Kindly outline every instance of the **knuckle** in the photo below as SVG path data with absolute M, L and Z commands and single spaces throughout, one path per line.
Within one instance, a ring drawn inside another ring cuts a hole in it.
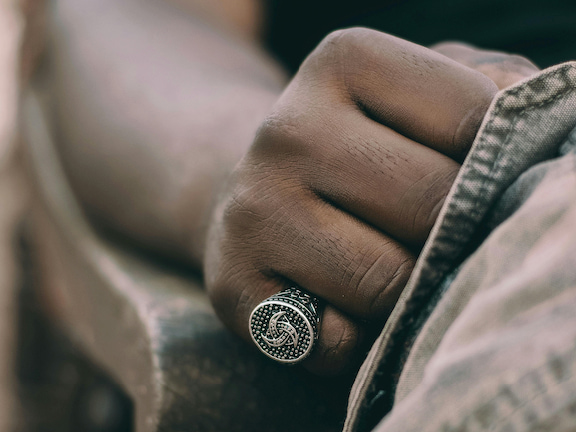
M 239 254 L 236 253 L 231 257 L 229 253 L 222 261 L 221 265 L 210 282 L 206 284 L 207 293 L 216 313 L 223 322 L 229 326 L 234 325 L 246 315 L 252 302 L 255 291 L 245 282 L 251 279 L 253 268 L 249 259 L 237 259 Z
M 212 227 L 208 237 L 204 268 L 204 282 L 208 296 L 217 314 L 226 325 L 230 326 L 234 323 L 242 304 L 246 304 L 246 287 L 250 285 L 245 282 L 251 280 L 259 274 L 255 263 L 260 252 L 256 247 L 260 241 L 253 232 L 248 232 L 244 227 L 253 225 L 253 215 L 249 205 L 242 203 L 242 199 L 235 199 L 229 198 L 220 206 L 217 227 Z
M 473 105 L 481 107 L 482 116 L 488 107 L 498 90 L 498 89 L 492 81 L 492 80 L 485 75 L 479 72 L 476 72 L 476 77 L 477 79 L 475 84 L 474 92 L 472 93 L 473 97 Z
M 361 298 L 364 305 L 364 312 L 365 318 L 373 320 L 380 320 L 386 318 L 394 306 L 412 271 L 414 264 L 414 258 L 396 245 L 390 245 L 385 251 L 381 252 L 368 268 L 362 277 L 357 287 L 357 295 Z
M 259 250 L 259 245 L 265 237 L 272 238 L 276 236 L 268 228 L 273 228 L 278 220 L 285 217 L 288 213 L 294 213 L 290 209 L 292 205 L 297 204 L 302 194 L 302 187 L 298 179 L 280 170 L 272 172 L 259 173 L 251 176 L 249 184 L 239 184 L 234 187 L 224 207 L 223 216 L 225 227 L 230 238 L 239 240 L 239 244 Z
M 308 195 L 304 192 L 300 179 L 280 170 L 272 172 L 248 173 L 244 181 L 235 184 L 228 194 L 225 202 L 222 206 L 222 220 L 220 248 L 220 256 L 228 262 L 241 263 L 245 262 L 246 267 L 266 268 L 280 259 L 271 252 L 278 249 L 278 245 L 285 242 L 298 231 L 298 223 L 301 217 L 295 217 L 302 214 L 302 201 L 307 199 Z
M 245 163 L 251 173 L 257 178 L 269 180 L 284 188 L 291 182 L 297 183 L 298 179 L 302 180 L 309 177 L 313 173 L 317 163 L 322 161 L 333 149 L 325 145 L 325 141 L 319 127 L 320 119 L 324 114 L 321 108 L 313 112 L 309 109 L 303 109 L 299 107 L 285 107 L 268 116 L 258 131 Z
M 530 69 L 536 71 L 538 70 L 538 68 L 535 64 L 525 57 L 520 55 L 515 54 L 511 54 L 508 58 L 509 62 L 516 68 L 525 69 Z
M 472 46 L 466 43 L 454 41 L 446 41 L 444 42 L 440 42 L 430 46 L 430 49 L 440 52 L 440 53 L 445 52 L 449 53 L 454 52 L 466 51 L 466 52 L 475 50 Z
M 463 160 L 474 140 L 484 117 L 498 89 L 495 83 L 489 78 L 482 73 L 474 71 L 477 79 L 473 83 L 473 87 L 469 88 L 467 93 L 470 97 L 466 102 L 466 106 L 461 110 L 460 119 L 452 137 L 452 142 L 453 152 L 456 160 Z
M 353 60 L 357 60 L 362 58 L 361 53 L 365 51 L 366 38 L 372 30 L 359 27 L 336 30 L 328 34 L 306 60 L 303 65 L 303 70 L 307 70 L 327 72 L 337 77 L 348 70 L 348 67 L 352 65 Z
M 228 236 L 234 238 L 260 219 L 261 209 L 257 209 L 255 197 L 257 193 L 256 190 L 258 185 L 251 185 L 237 184 L 230 193 L 223 210 L 223 219 Z
M 333 31 L 326 36 L 321 43 L 321 46 L 325 49 L 343 49 L 347 50 L 356 48 L 361 45 L 363 40 L 370 31 L 368 29 L 360 27 L 351 27 L 353 28 L 341 29 Z
M 221 208 L 221 220 L 219 245 L 221 261 L 225 259 L 229 260 L 233 255 L 231 252 L 235 248 L 237 244 L 245 244 L 247 248 L 250 247 L 250 234 L 252 227 L 258 223 L 260 216 L 254 207 L 250 189 L 241 185 L 236 185 L 233 190 L 229 193 Z
M 369 316 L 375 319 L 386 319 L 394 307 L 412 272 L 414 265 L 414 260 L 409 256 L 398 264 L 394 272 L 391 272 L 385 282 L 383 288 L 380 289 L 373 298 L 368 309 Z
M 338 373 L 346 367 L 354 353 L 357 347 L 360 336 L 358 327 L 350 322 L 345 321 L 343 322 L 338 322 L 338 325 L 333 326 L 328 330 L 329 334 L 324 336 L 327 340 L 319 351 L 315 363 L 315 369 L 325 374 Z
M 298 142 L 300 138 L 299 116 L 289 108 L 283 108 L 267 116 L 257 131 L 255 139 L 250 150 L 250 154 L 263 161 L 276 159 L 293 147 L 294 143 Z
M 406 208 L 400 212 L 405 215 L 407 219 L 412 221 L 407 236 L 414 242 L 418 244 L 422 244 L 428 236 L 437 218 L 441 208 L 459 171 L 458 165 L 450 169 L 440 169 L 422 178 L 418 183 L 424 186 L 423 191 L 419 193 L 417 199 L 406 197 Z
M 326 362 L 332 362 L 335 360 L 339 359 L 354 349 L 356 345 L 358 335 L 356 330 L 350 326 L 346 325 L 339 327 L 340 331 L 335 339 L 335 344 L 327 349 L 324 354 Z

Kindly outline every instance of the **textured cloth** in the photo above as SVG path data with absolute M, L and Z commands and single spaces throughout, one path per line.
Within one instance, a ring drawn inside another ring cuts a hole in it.
M 533 78 L 502 91 L 493 102 L 420 257 L 410 280 L 382 333 L 373 347 L 358 376 L 350 397 L 346 431 L 431 431 L 560 431 L 576 429 L 576 383 L 573 376 L 576 364 L 576 131 L 576 63 L 569 63 L 551 68 Z

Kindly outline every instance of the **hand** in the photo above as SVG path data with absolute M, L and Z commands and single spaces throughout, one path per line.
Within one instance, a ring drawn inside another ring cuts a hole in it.
M 229 327 L 249 341 L 248 319 L 253 308 L 269 296 L 295 284 L 326 301 L 317 346 L 304 365 L 318 373 L 338 373 L 359 355 L 363 334 L 384 323 L 409 278 L 416 256 L 426 239 L 484 115 L 497 89 L 490 79 L 433 51 L 379 32 L 363 29 L 350 29 L 330 34 L 306 60 L 261 127 L 251 148 L 233 173 L 231 182 L 215 211 L 208 238 L 205 259 L 205 279 L 208 292 L 218 314 Z
M 533 75 L 539 71 L 538 67 L 525 57 L 500 52 L 483 50 L 466 44 L 455 42 L 445 42 L 433 46 L 432 49 L 466 66 L 476 70 L 484 74 L 494 81 L 498 88 L 502 89 L 512 85 L 521 80 Z

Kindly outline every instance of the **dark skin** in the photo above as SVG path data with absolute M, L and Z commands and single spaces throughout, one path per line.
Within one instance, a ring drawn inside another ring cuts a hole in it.
M 280 67 L 259 47 L 258 38 L 261 13 L 257 1 L 225 2 L 180 1 L 191 14 L 186 16 L 175 6 L 155 1 L 59 0 L 54 22 L 53 77 L 59 91 L 56 106 L 61 134 L 61 153 L 72 184 L 85 208 L 98 222 L 125 234 L 141 245 L 183 260 L 204 272 L 206 289 L 220 318 L 247 341 L 249 312 L 263 299 L 295 283 L 323 299 L 326 304 L 317 347 L 303 366 L 319 374 L 341 373 L 363 354 L 363 340 L 383 325 L 402 290 L 487 109 L 498 89 L 535 73 L 538 68 L 520 57 L 482 51 L 460 44 L 444 44 L 428 49 L 373 30 L 353 29 L 333 33 L 323 40 L 289 83 Z

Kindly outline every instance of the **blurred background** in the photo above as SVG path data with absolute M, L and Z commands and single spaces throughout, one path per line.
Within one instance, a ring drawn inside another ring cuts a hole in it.
M 289 374 L 257 356 L 221 326 L 210 307 L 197 277 L 155 260 L 152 265 L 146 256 L 108 244 L 108 239 L 96 239 L 88 225 L 77 217 L 75 204 L 61 200 L 71 216 L 63 211 L 60 226 L 49 227 L 47 215 L 40 212 L 39 222 L 29 223 L 31 203 L 37 204 L 37 186 L 24 171 L 24 141 L 19 128 L 20 89 L 28 88 L 45 43 L 44 0 L 0 0 L 0 432 L 123 432 L 133 430 L 179 430 L 241 431 L 270 430 L 261 426 L 277 420 L 276 431 L 303 431 L 297 425 L 289 424 L 278 406 L 292 407 L 295 398 L 300 415 L 298 420 L 316 432 L 339 430 L 341 420 L 329 412 L 334 406 L 344 414 L 347 393 L 333 394 L 334 401 L 316 402 L 329 392 L 314 394 L 319 385 L 308 376 Z M 376 14 L 377 0 L 360 0 L 356 21 L 347 21 L 348 6 L 356 2 L 333 0 L 268 0 L 264 42 L 288 72 L 296 70 L 304 57 L 329 30 L 354 24 L 379 28 L 425 45 L 448 39 L 461 39 L 484 47 L 526 54 L 543 67 L 572 58 L 576 14 L 561 13 L 567 2 L 555 0 L 548 14 L 530 14 L 524 3 L 541 6 L 538 1 L 478 1 L 487 16 L 479 17 L 467 10 L 469 2 L 449 0 L 441 10 L 431 11 L 438 2 L 417 1 L 421 8 L 413 9 L 408 2 L 392 1 Z M 48 268 L 36 269 L 26 233 L 32 225 L 42 228 L 34 233 L 44 244 L 37 248 Z M 207 17 L 222 4 L 233 13 L 241 1 L 199 1 Z M 70 330 L 65 337 L 45 314 L 55 304 Z M 46 306 L 32 287 L 43 285 L 52 292 L 54 304 Z M 89 265 L 113 277 L 97 286 Z M 71 333 L 81 339 L 89 360 L 71 343 Z M 278 396 L 274 383 L 280 382 L 289 390 Z M 82 248 L 75 245 L 77 232 L 83 236 Z M 109 373 L 104 375 L 92 362 L 103 365 Z M 40 172 L 44 159 L 36 159 L 35 169 Z M 47 175 L 59 188 L 59 175 Z M 44 272 L 42 283 L 36 283 L 36 273 Z M 193 426 L 200 419 L 207 420 L 201 429 Z M 59 259 L 66 262 L 62 269 L 56 269 Z M 113 375 L 125 391 L 111 381 Z M 188 0 L 172 0 L 185 6 Z M 241 19 L 241 27 L 252 21 Z M 518 35 L 509 38 L 507 31 Z
M 20 219 L 27 200 L 27 193 L 19 167 L 17 150 L 18 140 L 16 133 L 16 120 L 18 88 L 20 77 L 19 49 L 23 36 L 23 9 L 26 5 L 16 0 L 0 0 L 0 7 L 0 431 L 10 431 L 18 418 L 16 412 L 17 406 L 12 398 L 14 385 L 13 374 L 16 316 L 15 311 L 16 305 L 15 298 L 18 275 L 15 263 L 14 238 L 15 228 Z
M 46 4 L 43 0 L 0 0 L 0 432 L 65 432 L 79 430 L 90 432 L 102 431 L 116 432 L 132 430 L 131 421 L 132 413 L 129 400 L 113 383 L 77 350 L 76 346 L 60 333 L 46 317 L 45 313 L 31 287 L 35 272 L 31 264 L 25 231 L 29 231 L 28 225 L 31 190 L 25 168 L 20 129 L 21 89 L 25 87 L 38 63 L 45 41 L 44 9 Z
M 58 170 L 43 170 L 53 162 L 44 147 L 33 157 L 29 155 L 50 141 L 38 107 L 22 95 L 34 86 L 33 70 L 43 63 L 39 60 L 45 43 L 45 0 L 0 0 L 0 432 L 126 432 L 155 430 L 268 431 L 271 423 L 277 431 L 302 430 L 303 423 L 316 432 L 339 430 L 341 419 L 330 411 L 335 406 L 344 413 L 347 392 L 336 393 L 332 390 L 332 382 L 325 383 L 306 374 L 293 374 L 256 354 L 224 328 L 211 308 L 197 278 L 179 268 L 173 268 L 96 237 L 64 190 Z M 282 407 L 295 408 L 302 414 L 288 422 Z M 46 189 L 37 184 L 43 181 L 29 172 L 49 173 Z M 68 323 L 67 332 L 57 325 L 55 316 Z M 56 192 L 43 202 L 39 190 Z M 31 151 L 30 134 L 38 140 L 36 150 Z M 286 390 L 278 396 L 277 383 Z M 53 200 L 45 208 L 37 204 Z M 60 216 L 60 224 L 50 225 Z M 41 296 L 51 291 L 51 298 Z
M 33 273 L 27 257 L 24 235 L 30 194 L 22 161 L 21 137 L 18 132 L 18 118 L 20 91 L 29 78 L 43 47 L 43 2 L 35 0 L 0 0 L 0 432 L 65 431 L 77 430 L 94 431 L 118 431 L 131 429 L 113 411 L 124 408 L 123 401 L 115 401 L 107 381 L 86 360 L 79 358 L 75 348 L 66 340 L 58 340 L 62 336 L 49 325 L 39 308 L 30 288 Z M 84 420 L 78 421 L 76 413 L 80 413 Z M 92 421 L 82 424 L 92 415 Z

